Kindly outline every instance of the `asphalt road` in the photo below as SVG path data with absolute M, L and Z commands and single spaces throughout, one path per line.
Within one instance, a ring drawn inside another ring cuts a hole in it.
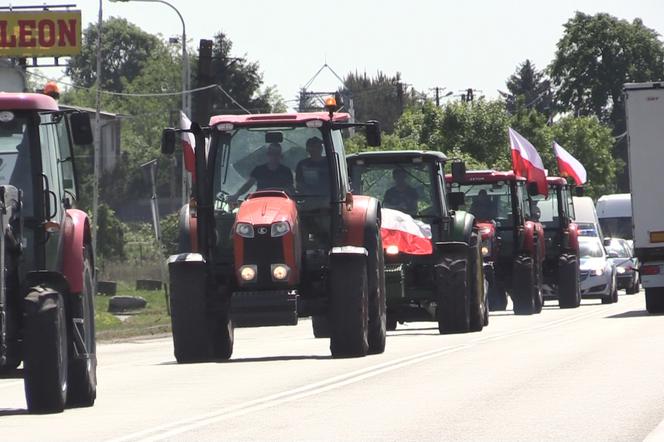
M 117 440 L 381 440 L 611 440 L 622 441 L 664 438 L 664 425 L 655 431 L 664 418 L 664 317 L 645 314 L 643 294 L 632 296 L 621 295 L 619 304 L 605 306 L 589 300 L 576 310 L 561 310 L 548 303 L 541 315 L 517 318 L 509 312 L 492 314 L 490 326 L 484 332 L 440 337 L 432 323 L 410 323 L 389 334 L 386 354 L 358 359 L 330 360 L 327 340 L 314 340 L 308 320 L 295 327 L 236 330 L 235 354 L 232 362 L 185 365 L 174 364 L 170 339 L 141 340 L 99 346 L 99 393 L 95 408 L 70 410 L 60 415 L 26 415 L 22 380 L 0 379 L 0 440 Z

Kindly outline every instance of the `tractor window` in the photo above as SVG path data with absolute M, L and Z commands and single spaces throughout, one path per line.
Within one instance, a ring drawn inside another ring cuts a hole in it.
M 217 197 L 216 209 L 223 209 L 226 197 L 231 196 L 241 199 L 248 194 L 257 190 L 281 190 L 292 196 L 305 197 L 329 197 L 331 181 L 331 167 L 324 144 L 322 133 L 318 128 L 300 127 L 275 127 L 241 128 L 221 133 L 214 138 L 217 150 L 215 160 L 214 192 Z
M 8 113 L 5 121 L 0 122 L 0 184 L 9 184 L 14 186 L 23 191 L 23 212 L 25 216 L 31 216 L 34 214 L 33 199 L 33 185 L 31 169 L 31 158 L 30 151 L 31 139 L 28 122 L 27 118 L 14 116 L 11 120 Z
M 352 166 L 351 173 L 354 194 L 373 196 L 381 201 L 382 207 L 402 211 L 412 216 L 421 218 L 435 216 L 440 213 L 435 201 L 437 200 L 435 188 L 438 184 L 435 178 L 435 173 L 430 163 L 357 163 Z
M 66 194 L 62 198 L 76 199 L 77 195 L 76 190 L 76 186 L 74 166 L 73 149 L 67 126 L 67 122 L 66 118 L 62 118 L 54 125 L 58 144 L 58 159 L 62 175 L 63 183 L 63 189 Z
M 502 182 L 488 183 L 464 184 L 459 186 L 459 191 L 464 193 L 465 197 L 465 205 L 457 207 L 460 210 L 465 210 L 470 212 L 479 220 L 488 221 L 493 219 L 496 223 L 497 227 L 510 227 L 514 225 L 511 197 L 510 182 Z
M 63 194 L 62 183 L 62 177 L 60 173 L 58 160 L 59 148 L 59 141 L 52 118 L 53 114 L 42 114 L 39 128 L 42 166 L 42 172 L 45 208 L 44 215 L 46 219 L 52 219 L 59 223 L 62 215 L 62 207 L 60 203 Z
M 539 195 L 532 197 L 530 206 L 531 208 L 531 219 L 541 222 L 544 228 L 555 228 L 560 227 L 560 219 L 558 211 L 558 198 L 557 189 L 554 187 L 549 187 L 549 194 L 547 198 L 541 195 Z
M 339 164 L 341 185 L 342 194 L 340 196 L 343 198 L 348 190 L 349 188 L 349 180 L 347 168 L 347 164 L 345 160 L 345 155 L 343 139 L 340 130 L 333 130 L 332 133 L 332 139 L 334 150 L 337 155 L 339 160 Z

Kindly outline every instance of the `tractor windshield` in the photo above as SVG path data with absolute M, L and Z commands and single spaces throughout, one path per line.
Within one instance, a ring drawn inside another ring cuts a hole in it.
M 532 197 L 531 208 L 532 218 L 540 222 L 545 229 L 550 228 L 557 228 L 561 226 L 558 202 L 558 192 L 555 186 L 550 186 L 549 190 L 549 194 L 547 198 L 541 195 L 539 195 Z
M 3 111 L 0 120 L 0 184 L 10 184 L 23 191 L 23 210 L 26 216 L 33 214 L 31 163 L 30 147 L 32 139 L 29 128 L 29 119 L 25 116 L 16 115 L 11 112 Z
M 438 208 L 433 206 L 437 200 L 434 185 L 434 172 L 432 164 L 420 162 L 402 163 L 381 163 L 357 162 L 351 168 L 351 181 L 354 193 L 374 197 L 381 202 L 382 207 L 401 211 L 415 217 L 431 217 L 439 213 Z
M 492 183 L 462 184 L 457 191 L 464 193 L 464 204 L 458 207 L 459 210 L 466 210 L 473 214 L 478 220 L 483 221 L 495 220 L 497 227 L 510 227 L 514 224 L 511 194 L 511 187 L 509 182 L 500 181 Z
M 263 190 L 279 190 L 296 197 L 322 197 L 329 198 L 331 185 L 330 165 L 321 129 L 302 126 L 293 127 L 262 127 L 238 128 L 228 132 L 222 132 L 212 139 L 217 143 L 216 147 L 214 189 L 218 205 L 229 198 L 232 200 L 242 199 L 251 192 Z

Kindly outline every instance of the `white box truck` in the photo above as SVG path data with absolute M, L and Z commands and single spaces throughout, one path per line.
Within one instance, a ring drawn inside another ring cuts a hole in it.
M 629 172 L 631 189 L 632 219 L 633 238 L 635 254 L 641 262 L 640 273 L 642 284 L 645 289 L 646 305 L 648 313 L 664 313 L 664 82 L 624 84 L 624 93 L 627 123 Z

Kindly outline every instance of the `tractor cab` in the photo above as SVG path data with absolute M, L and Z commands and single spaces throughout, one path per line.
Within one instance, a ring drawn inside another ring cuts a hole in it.
M 576 240 L 577 228 L 573 221 L 574 217 L 574 208 L 572 196 L 572 189 L 565 179 L 560 177 L 546 177 L 549 190 L 548 198 L 541 195 L 532 195 L 530 202 L 532 217 L 542 224 L 545 233 L 547 256 L 557 256 L 561 249 L 574 249 L 579 246 Z

